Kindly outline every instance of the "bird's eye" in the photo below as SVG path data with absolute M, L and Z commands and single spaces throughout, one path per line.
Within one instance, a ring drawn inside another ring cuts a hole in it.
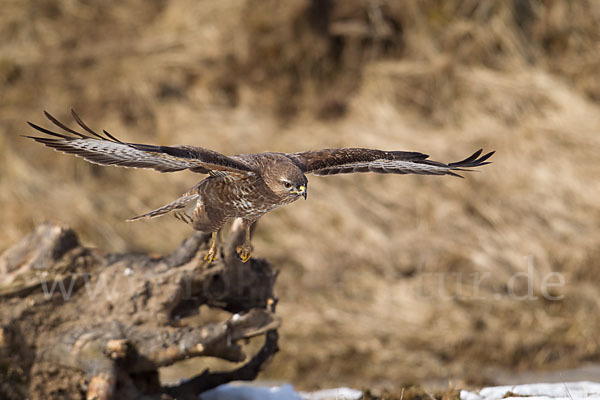
M 292 186 L 292 184 L 286 181 L 283 181 L 283 184 L 286 189 L 290 189 Z

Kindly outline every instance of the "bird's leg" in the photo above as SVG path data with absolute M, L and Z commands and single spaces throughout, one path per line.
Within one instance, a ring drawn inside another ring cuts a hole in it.
M 204 260 L 209 262 L 210 263 L 216 259 L 217 252 L 216 249 L 217 236 L 218 232 L 212 232 L 210 246 L 207 252 L 204 257 Z
M 252 223 L 244 222 L 245 228 L 245 242 L 241 245 L 237 246 L 236 251 L 240 258 L 243 263 L 247 262 L 251 258 L 252 248 L 251 242 L 250 231 Z

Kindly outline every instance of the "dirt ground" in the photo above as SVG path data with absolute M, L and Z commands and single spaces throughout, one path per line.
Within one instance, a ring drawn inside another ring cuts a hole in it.
M 420 151 L 443 163 L 460 160 L 479 148 L 497 151 L 490 165 L 461 179 L 446 177 L 359 175 L 310 178 L 308 199 L 275 211 L 261 219 L 254 242 L 256 256 L 266 257 L 281 270 L 277 285 L 282 319 L 280 352 L 262 377 L 291 382 L 301 390 L 338 385 L 396 391 L 405 386 L 450 383 L 450 387 L 493 384 L 499 371 L 553 370 L 600 362 L 600 231 L 600 2 L 592 0 L 569 2 L 557 0 L 466 1 L 300 0 L 141 1 L 7 0 L 0 15 L 0 249 L 7 249 L 41 222 L 50 220 L 71 225 L 85 245 L 112 251 L 141 251 L 166 254 L 190 233 L 190 228 L 171 217 L 129 224 L 123 220 L 167 203 L 201 178 L 189 172 L 170 174 L 94 166 L 74 157 L 61 155 L 18 136 L 31 133 L 24 121 L 44 125 L 43 109 L 67 123 L 72 106 L 92 128 L 105 129 L 125 141 L 164 144 L 192 144 L 231 154 L 270 150 L 288 151 L 345 146 Z

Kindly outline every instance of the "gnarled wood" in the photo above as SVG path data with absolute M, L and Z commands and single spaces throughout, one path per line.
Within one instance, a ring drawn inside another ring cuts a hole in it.
M 108 254 L 81 246 L 74 232 L 66 227 L 44 224 L 0 257 L 0 382 L 12 382 L 0 387 L 0 398 L 50 398 L 59 393 L 73 398 L 104 399 L 139 397 L 152 398 L 192 398 L 201 392 L 231 380 L 254 379 L 263 365 L 277 350 L 277 329 L 280 323 L 276 315 L 273 288 L 277 275 L 266 260 L 254 259 L 242 264 L 234 250 L 243 241 L 243 233 L 235 223 L 219 252 L 218 259 L 209 265 L 201 259 L 207 247 L 208 235 L 197 233 L 187 239 L 172 254 L 156 258 L 145 254 Z M 186 382 L 171 387 L 162 385 L 158 378 L 158 369 L 191 357 L 212 356 L 235 362 L 244 362 L 247 356 L 240 342 L 259 335 L 265 335 L 265 345 L 247 363 L 232 371 L 215 373 L 208 371 Z M 205 306 L 229 311 L 229 317 L 209 322 L 200 320 L 198 309 Z

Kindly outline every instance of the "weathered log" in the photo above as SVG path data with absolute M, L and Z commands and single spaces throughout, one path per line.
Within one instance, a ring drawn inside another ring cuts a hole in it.
M 209 265 L 202 259 L 209 237 L 198 232 L 187 239 L 170 255 L 159 257 L 142 254 L 110 254 L 81 246 L 75 233 L 66 227 L 44 224 L 0 257 L 0 398 L 48 398 L 59 397 L 97 399 L 130 398 L 194 398 L 203 391 L 232 380 L 250 380 L 255 378 L 263 365 L 277 350 L 279 320 L 274 314 L 276 301 L 272 291 L 277 275 L 266 260 L 254 259 L 242 264 L 234 251 L 244 238 L 240 226 L 236 223 L 219 250 L 218 259 Z M 158 369 L 191 357 L 211 356 L 242 363 L 247 359 L 242 343 L 248 338 L 265 335 L 265 342 L 260 351 L 245 364 L 230 372 L 207 372 L 174 386 L 165 386 L 158 380 Z M 200 320 L 199 307 L 227 310 L 229 317 L 209 322 Z

